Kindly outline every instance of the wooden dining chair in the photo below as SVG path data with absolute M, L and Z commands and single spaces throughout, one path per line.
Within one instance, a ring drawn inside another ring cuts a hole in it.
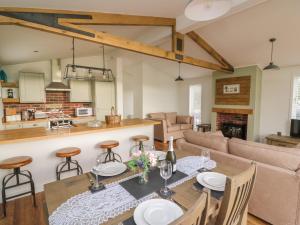
M 216 221 L 213 225 L 241 225 L 247 223 L 247 211 L 249 199 L 254 185 L 256 174 L 257 167 L 254 161 L 251 166 L 246 170 L 239 174 L 230 178 L 227 177 L 224 195 L 218 216 L 216 217 Z
M 201 195 L 192 207 L 182 216 L 170 224 L 171 225 L 204 225 L 206 222 L 207 212 L 209 208 L 209 199 L 210 192 L 204 192 Z

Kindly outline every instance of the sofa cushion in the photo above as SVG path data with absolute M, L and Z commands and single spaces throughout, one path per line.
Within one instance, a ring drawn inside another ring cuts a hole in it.
M 180 124 L 180 128 L 181 130 L 185 130 L 192 129 L 193 125 L 192 127 L 192 124 Z
M 175 112 L 171 112 L 169 113 L 165 113 L 166 119 L 168 121 L 172 124 L 176 124 L 176 119 L 177 113 Z
M 169 133 L 170 132 L 179 131 L 180 129 L 180 125 L 176 124 L 171 126 L 170 125 L 167 129 Z
M 248 159 L 267 164 L 279 167 L 293 171 L 297 171 L 300 167 L 300 157 L 299 153 L 296 153 L 299 149 L 295 149 L 295 154 L 289 149 L 284 147 L 280 147 L 254 142 L 234 138 L 229 141 L 229 153 L 238 156 Z
M 191 117 L 189 116 L 177 116 L 176 119 L 176 123 L 179 124 L 191 124 Z
M 223 136 L 214 135 L 207 133 L 197 132 L 191 131 L 187 131 L 185 132 L 184 133 L 184 138 L 185 138 L 187 142 L 197 145 L 203 146 L 204 147 L 213 149 L 219 151 L 227 153 L 228 151 L 228 138 L 222 137 Z
M 160 112 L 158 113 L 151 113 L 149 114 L 149 118 L 156 119 L 166 119 L 165 114 L 165 113 Z

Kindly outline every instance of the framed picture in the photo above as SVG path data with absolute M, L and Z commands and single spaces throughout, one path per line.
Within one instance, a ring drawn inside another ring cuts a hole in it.
M 240 84 L 231 84 L 229 85 L 223 85 L 223 93 L 226 94 L 239 94 L 240 92 Z

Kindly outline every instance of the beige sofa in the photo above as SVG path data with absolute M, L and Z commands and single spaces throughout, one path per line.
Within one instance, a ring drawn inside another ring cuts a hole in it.
M 178 139 L 183 137 L 183 132 L 188 130 L 192 130 L 193 118 L 190 116 L 183 116 L 177 115 L 177 113 L 176 112 L 172 112 L 166 113 L 161 112 L 159 113 L 152 113 L 148 114 L 148 117 L 153 120 L 160 121 L 161 123 L 157 125 L 154 126 L 154 138 L 161 141 L 165 143 L 166 143 L 171 135 L 175 138 L 173 139 Z
M 233 139 L 224 138 L 223 136 L 214 134 L 206 134 L 192 131 L 184 133 L 184 139 L 177 140 L 177 147 L 180 149 L 195 149 L 200 151 L 204 149 L 209 149 L 211 153 L 211 158 L 242 169 L 250 165 L 251 161 L 256 161 L 258 166 L 257 177 L 252 195 L 249 204 L 249 213 L 250 213 L 274 225 L 300 225 L 300 153 L 299 149 L 273 146 L 265 144 L 252 142 L 233 138 Z

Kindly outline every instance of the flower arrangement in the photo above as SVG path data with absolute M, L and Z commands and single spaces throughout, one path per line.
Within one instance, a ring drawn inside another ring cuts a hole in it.
M 133 152 L 131 157 L 132 159 L 128 162 L 128 166 L 130 170 L 134 171 L 138 170 L 142 172 L 141 177 L 139 178 L 141 178 L 140 182 L 142 183 L 146 183 L 148 180 L 148 173 L 150 169 L 151 166 L 156 166 L 157 162 L 157 157 L 153 153 L 141 150 L 136 150 L 138 151 Z

